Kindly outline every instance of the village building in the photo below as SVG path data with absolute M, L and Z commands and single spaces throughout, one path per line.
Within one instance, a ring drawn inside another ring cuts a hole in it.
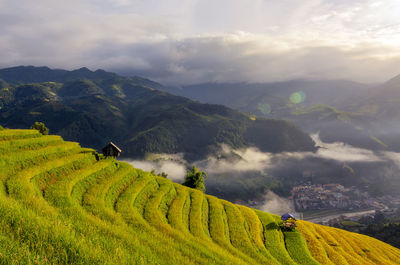
M 282 214 L 281 218 L 283 222 L 283 224 L 282 224 L 284 229 L 291 230 L 295 229 L 296 225 L 296 219 L 293 214 L 287 213 L 283 215 Z
M 120 154 L 122 151 L 119 147 L 114 144 L 114 143 L 111 142 L 105 146 L 102 150 L 104 157 L 111 156 L 115 158 L 120 156 Z

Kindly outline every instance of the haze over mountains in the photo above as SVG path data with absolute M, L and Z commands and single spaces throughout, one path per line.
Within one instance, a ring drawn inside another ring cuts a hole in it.
M 400 99 L 400 80 L 398 76 L 380 85 L 366 85 L 350 81 L 340 80 L 315 81 L 297 80 L 284 82 L 251 84 L 252 83 L 209 83 L 179 87 L 168 87 L 168 91 L 204 102 L 224 105 L 254 114 L 266 117 L 290 120 L 309 134 L 319 132 L 322 140 L 330 142 L 341 141 L 360 147 L 376 150 L 389 150 L 400 151 L 400 146 L 396 140 L 400 137 L 399 128 L 397 127 L 400 108 L 397 103 Z

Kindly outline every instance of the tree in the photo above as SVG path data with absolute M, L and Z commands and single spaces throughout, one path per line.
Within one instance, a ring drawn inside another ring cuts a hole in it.
M 161 177 L 166 178 L 168 177 L 168 174 L 164 172 L 158 173 L 157 173 L 155 169 L 152 169 L 150 172 L 152 175 Z
M 369 225 L 374 223 L 374 218 L 370 216 L 363 216 L 359 219 L 359 223 L 366 225 Z
M 374 223 L 377 224 L 381 224 L 385 223 L 386 219 L 385 215 L 380 211 L 378 209 L 375 213 L 374 218 Z
M 160 172 L 162 173 L 157 175 L 164 178 L 168 178 L 168 174 L 164 172 Z
M 42 135 L 48 135 L 49 131 L 49 130 L 45 125 L 44 123 L 40 122 L 35 122 L 31 127 L 31 129 L 35 129 L 39 131 Z
M 194 166 L 189 170 L 188 170 L 187 174 L 183 183 L 182 184 L 182 185 L 200 190 L 200 191 L 205 192 L 205 179 L 207 178 L 207 174 L 205 172 L 199 171 L 199 169 Z

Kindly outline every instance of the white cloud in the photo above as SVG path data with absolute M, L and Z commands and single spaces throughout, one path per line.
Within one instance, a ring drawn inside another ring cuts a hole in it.
M 124 161 L 129 163 L 136 168 L 141 169 L 145 171 L 149 171 L 155 170 L 156 174 L 160 174 L 163 172 L 168 174 L 168 179 L 171 179 L 172 181 L 180 183 L 183 182 L 184 178 L 186 174 L 186 166 L 178 162 L 172 161 L 160 161 L 156 162 L 154 161 L 132 160 L 125 160 L 127 161 Z
M 308 158 L 316 158 L 335 161 L 339 163 L 350 163 L 357 162 L 366 163 L 387 161 L 388 159 L 396 162 L 400 165 L 400 154 L 391 152 L 386 152 L 382 154 L 376 154 L 372 151 L 367 149 L 359 148 L 340 142 L 326 143 L 321 141 L 318 134 L 311 135 L 317 147 L 321 147 L 315 153 L 311 152 L 284 152 L 275 154 L 271 153 L 265 153 L 253 147 L 249 148 L 234 150 L 223 144 L 219 153 L 221 157 L 217 157 L 211 154 L 205 161 L 196 162 L 195 164 L 201 164 L 205 171 L 211 174 L 217 174 L 233 173 L 253 171 L 268 171 L 278 166 L 284 166 L 290 160 L 294 160 L 301 161 Z
M 314 156 L 322 158 L 327 159 L 335 160 L 341 162 L 375 162 L 382 161 L 382 159 L 376 155 L 375 155 L 373 151 L 365 149 L 353 147 L 353 146 L 343 143 L 344 142 L 325 143 L 321 141 L 318 134 L 311 135 L 311 136 L 317 146 L 321 147 Z
M 264 203 L 260 207 L 256 207 L 258 208 L 262 211 L 274 214 L 281 215 L 290 212 L 292 213 L 295 212 L 295 209 L 292 201 L 288 199 L 279 196 L 273 192 L 271 191 L 267 191 L 263 198 Z
M 226 154 L 232 152 L 240 156 L 241 159 L 228 160 L 224 159 L 220 159 L 213 156 L 210 156 L 207 161 L 205 169 L 207 173 L 216 174 L 230 172 L 240 172 L 264 169 L 270 165 L 272 155 L 269 153 L 261 153 L 258 149 L 254 148 L 250 148 L 238 150 L 234 151 L 225 146 L 226 151 L 224 153 Z
M 392 161 L 400 168 L 400 153 L 392 152 L 384 152 L 383 155 L 388 159 Z
M 0 5 L 0 68 L 20 64 L 46 65 L 68 69 L 86 66 L 95 69 L 117 70 L 127 74 L 139 74 L 167 83 L 192 83 L 210 81 L 250 81 L 255 82 L 285 80 L 294 78 L 347 79 L 369 82 L 383 81 L 397 74 L 400 67 L 400 16 L 400 2 L 396 0 L 378 1 L 367 0 L 337 1 L 306 0 L 268 1 L 223 0 L 219 1 L 197 0 L 140 1 L 110 0 L 101 2 L 92 0 L 63 2 L 46 0 L 32 1 L 23 0 L 19 1 L 1 0 Z

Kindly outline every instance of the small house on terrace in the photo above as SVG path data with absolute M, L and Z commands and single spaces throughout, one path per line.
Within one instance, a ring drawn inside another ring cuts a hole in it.
M 105 146 L 102 150 L 104 157 L 111 156 L 115 158 L 119 156 L 122 151 L 119 147 L 118 147 L 113 143 L 111 142 Z
M 283 228 L 288 230 L 292 230 L 295 229 L 296 225 L 296 219 L 292 214 L 288 213 L 285 214 L 281 216 L 281 218 L 283 221 Z

